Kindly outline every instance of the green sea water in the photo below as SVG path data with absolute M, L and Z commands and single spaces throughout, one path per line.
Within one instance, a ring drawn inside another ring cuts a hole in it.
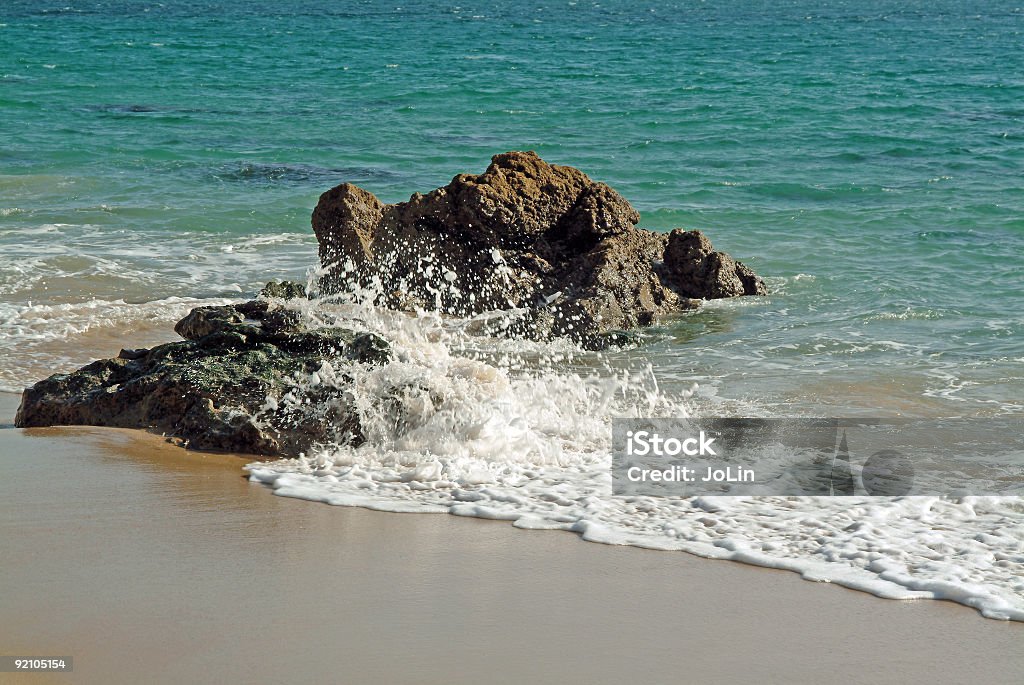
M 776 0 L 439 2 L 383 0 L 0 0 L 0 390 L 11 391 L 120 350 L 173 339 L 172 324 L 193 307 L 251 296 L 269 278 L 306 279 L 317 263 L 309 216 L 321 191 L 351 181 L 394 203 L 446 183 L 457 173 L 482 171 L 496 152 L 527 148 L 614 186 L 636 206 L 650 229 L 697 228 L 766 278 L 771 296 L 712 301 L 646 329 L 644 345 L 628 351 L 565 354 L 569 345 L 486 340 L 460 334 L 462 323 L 363 310 L 345 321 L 381 332 L 393 343 L 395 363 L 336 375 L 330 366 L 294 379 L 298 387 L 343 386 L 367 435 L 362 446 L 322 445 L 301 459 L 252 466 L 250 476 L 282 496 L 395 511 L 439 511 L 515 522 L 520 527 L 574 531 L 588 541 L 674 550 L 779 568 L 886 597 L 951 599 L 993 618 L 1024 620 L 1020 567 L 1024 530 L 1019 497 L 850 497 L 612 497 L 610 423 L 623 415 L 939 417 L 1009 415 L 1012 421 L 968 420 L 962 435 L 936 420 L 935 451 L 913 452 L 916 482 L 1020 493 L 1021 471 L 1011 429 L 1024 410 L 1024 9 L 1017 0 Z M 785 465 L 800 457 L 765 448 L 761 463 Z M 843 436 L 851 467 L 868 449 Z M 993 447 L 1010 449 L 1004 461 L 986 462 Z M 323 418 L 316 402 L 302 416 Z
M 712 302 L 702 311 L 662 323 L 641 351 L 665 386 L 684 388 L 695 382 L 706 410 L 745 413 L 836 412 L 930 414 L 1020 413 L 1024 407 L 1024 49 L 1024 11 L 1016 1 L 583 2 L 253 1 L 4 0 L 0 16 L 0 386 L 16 390 L 46 372 L 117 352 L 88 347 L 99 331 L 112 339 L 147 322 L 170 320 L 188 303 L 167 298 L 235 298 L 272 277 L 303 278 L 316 259 L 308 216 L 320 192 L 342 181 L 355 182 L 391 202 L 445 183 L 456 173 L 482 171 L 495 152 L 528 148 L 614 186 L 641 211 L 644 226 L 698 228 L 767 278 L 771 297 Z

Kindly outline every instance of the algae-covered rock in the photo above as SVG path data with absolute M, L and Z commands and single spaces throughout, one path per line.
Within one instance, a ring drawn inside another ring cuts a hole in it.
M 273 298 L 285 300 L 307 298 L 306 287 L 302 284 L 290 281 L 284 281 L 280 282 L 272 281 L 266 284 L 259 294 L 262 298 Z
M 358 444 L 364 438 L 347 388 L 354 363 L 381 364 L 390 358 L 390 345 L 377 335 L 338 328 L 307 329 L 297 313 L 256 300 L 235 305 L 195 308 L 174 327 L 186 340 L 146 349 L 122 350 L 116 358 L 96 361 L 70 374 L 56 374 L 25 390 L 16 418 L 17 426 L 86 425 L 157 429 L 182 440 L 188 447 L 267 455 L 294 456 L 319 443 Z M 326 364 L 330 366 L 332 383 L 301 382 L 315 372 L 323 372 Z

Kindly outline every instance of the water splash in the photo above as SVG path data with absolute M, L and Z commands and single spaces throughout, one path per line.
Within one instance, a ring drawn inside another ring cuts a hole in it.
M 829 498 L 740 497 L 659 498 L 611 496 L 611 419 L 624 416 L 688 416 L 694 409 L 689 391 L 673 395 L 660 389 L 656 372 L 639 357 L 625 362 L 615 356 L 583 352 L 564 341 L 545 343 L 474 336 L 472 321 L 425 313 L 407 314 L 347 303 L 301 302 L 292 303 L 315 323 L 354 326 L 386 336 L 393 344 L 394 360 L 385 366 L 364 366 L 352 372 L 354 383 L 329 363 L 297 382 L 297 399 L 319 384 L 348 388 L 363 427 L 365 443 L 324 444 L 297 459 L 248 465 L 251 480 L 271 486 L 276 494 L 332 504 L 401 512 L 434 512 L 512 521 L 517 528 L 571 530 L 589 541 L 679 551 L 794 571 L 811 580 L 835 583 L 890 599 L 943 598 L 974 607 L 987 617 L 1024 621 L 1024 583 L 1016 571 L 1024 561 L 1024 506 L 1019 498 L 855 497 Z

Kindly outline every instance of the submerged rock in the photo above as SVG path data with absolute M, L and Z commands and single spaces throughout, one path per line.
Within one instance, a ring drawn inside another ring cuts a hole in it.
M 458 175 L 448 185 L 395 205 L 382 204 L 373 194 L 347 183 L 323 193 L 311 217 L 325 274 L 320 285 L 324 293 L 368 293 L 374 304 L 399 309 L 423 308 L 464 317 L 501 309 L 513 312 L 490 330 L 542 339 L 564 335 L 591 346 L 597 334 L 649 325 L 660 315 L 695 308 L 701 299 L 767 294 L 765 284 L 751 269 L 714 249 L 702 232 L 677 230 L 667 235 L 636 227 L 640 214 L 610 186 L 593 181 L 576 168 L 548 164 L 532 152 L 509 152 L 495 156 L 483 175 Z
M 336 328 L 306 329 L 296 312 L 258 300 L 233 305 L 195 308 L 174 327 L 185 340 L 147 349 L 124 350 L 115 358 L 96 361 L 70 374 L 56 374 L 25 391 L 16 418 L 16 426 L 86 425 L 157 429 L 182 440 L 188 447 L 268 455 L 294 456 L 318 443 L 357 444 L 363 440 L 359 420 L 347 388 L 354 362 L 381 364 L 390 360 L 390 345 L 379 336 Z M 297 380 L 314 373 L 331 376 L 331 383 L 301 383 Z

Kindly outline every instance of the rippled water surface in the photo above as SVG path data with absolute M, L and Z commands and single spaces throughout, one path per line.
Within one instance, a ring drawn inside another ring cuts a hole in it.
M 403 511 L 438 511 L 511 520 L 521 527 L 572 530 L 589 540 L 692 552 L 781 568 L 889 597 L 940 597 L 967 604 L 994 618 L 1024 619 L 1020 499 L 1015 497 L 802 499 L 610 498 L 609 424 L 615 416 L 642 414 L 941 416 L 1020 415 L 1024 393 L 1024 65 L 1022 8 L 1010 1 L 572 2 L 224 1 L 4 0 L 0 10 L 0 389 L 15 390 L 51 373 L 132 347 L 172 339 L 171 325 L 195 305 L 241 299 L 271 277 L 307 278 L 317 257 L 308 219 L 319 193 L 342 181 L 356 182 L 390 203 L 445 183 L 458 172 L 483 171 L 493 153 L 532 148 L 549 161 L 576 166 L 623 192 L 651 229 L 698 228 L 767 278 L 771 296 L 710 302 L 700 311 L 662 320 L 639 349 L 588 356 L 559 343 L 545 345 L 466 338 L 458 322 L 361 311 L 349 323 L 376 329 L 394 343 L 395 362 L 357 374 L 354 395 L 369 440 L 362 447 L 327 445 L 299 461 L 252 467 L 252 477 L 286 496 Z M 329 364 L 299 383 L 313 386 L 338 380 Z
M 1024 15 L 1014 2 L 548 2 L 443 4 L 422 2 L 165 2 L 8 0 L 0 10 L 0 340 L 5 357 L 0 384 L 13 389 L 33 379 L 35 346 L 59 333 L 44 306 L 93 302 L 73 313 L 84 325 L 131 324 L 119 305 L 173 297 L 234 297 L 272 276 L 302 277 L 316 257 L 307 219 L 319 193 L 340 181 L 354 181 L 392 202 L 442 184 L 457 172 L 482 170 L 492 153 L 533 148 L 551 161 L 577 166 L 627 195 L 651 228 L 695 227 L 766 276 L 776 294 L 762 301 L 721 302 L 667 325 L 647 351 L 667 382 L 701 382 L 701 394 L 785 412 L 821 407 L 869 412 L 882 401 L 908 413 L 1019 411 L 1022 392 L 1024 283 L 1019 258 L 1024 250 L 1024 191 L 1020 179 L 1024 133 L 1024 53 L 1019 49 Z M 90 356 L 72 349 L 67 364 Z

